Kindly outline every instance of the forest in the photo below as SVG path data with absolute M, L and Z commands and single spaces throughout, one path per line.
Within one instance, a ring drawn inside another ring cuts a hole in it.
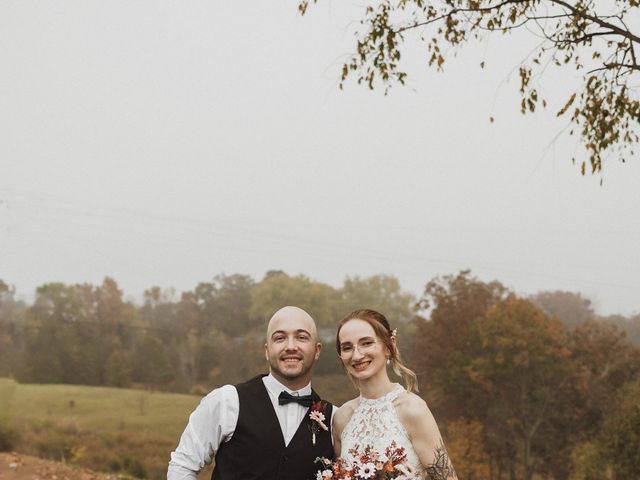
M 266 323 L 275 310 L 287 304 L 305 308 L 316 320 L 324 350 L 314 372 L 321 395 L 338 405 L 355 395 L 341 369 L 335 350 L 335 326 L 350 310 L 367 307 L 382 311 L 398 331 L 398 345 L 406 362 L 418 375 L 421 392 L 439 422 L 460 479 L 639 479 L 640 462 L 640 314 L 599 316 L 588 299 L 576 292 L 546 291 L 529 296 L 518 294 L 497 281 L 482 281 L 466 271 L 430 279 L 419 298 L 405 291 L 393 276 L 348 277 L 338 289 L 305 276 L 270 270 L 260 281 L 244 274 L 219 275 L 185 293 L 154 286 L 145 291 L 141 304 L 127 297 L 113 278 L 106 277 L 101 285 L 50 283 L 38 287 L 31 303 L 19 300 L 8 279 L 0 280 L 0 375 L 24 384 L 65 384 L 116 387 L 203 395 L 221 384 L 239 382 L 265 370 L 264 347 Z

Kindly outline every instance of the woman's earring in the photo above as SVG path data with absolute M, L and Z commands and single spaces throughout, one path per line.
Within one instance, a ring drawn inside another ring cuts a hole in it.
M 391 361 L 391 358 L 389 357 L 387 357 L 386 362 L 387 365 L 390 365 Z

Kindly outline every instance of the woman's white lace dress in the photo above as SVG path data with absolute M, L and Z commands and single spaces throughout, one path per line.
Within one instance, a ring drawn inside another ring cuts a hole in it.
M 393 401 L 406 390 L 399 384 L 395 384 L 394 389 L 387 394 L 377 399 L 367 399 L 360 396 L 359 403 L 341 434 L 341 456 L 350 462 L 354 460 L 349 451 L 355 449 L 361 451 L 369 445 L 375 452 L 384 452 L 394 441 L 398 447 L 403 447 L 407 456 L 407 461 L 416 471 L 416 478 L 423 478 L 421 474 L 424 470 L 413 448 L 405 428 L 400 421 Z

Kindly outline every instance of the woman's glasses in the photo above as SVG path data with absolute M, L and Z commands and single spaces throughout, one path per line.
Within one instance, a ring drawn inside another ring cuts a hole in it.
M 359 353 L 363 355 L 373 350 L 376 345 L 376 340 L 371 338 L 364 338 L 359 341 L 355 345 L 349 342 L 346 342 L 340 345 L 340 357 L 344 358 L 349 357 L 354 354 L 356 348 Z

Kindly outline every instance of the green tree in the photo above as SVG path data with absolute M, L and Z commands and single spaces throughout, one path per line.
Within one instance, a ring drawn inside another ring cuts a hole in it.
M 614 474 L 614 480 L 630 480 L 640 478 L 640 380 L 628 384 L 620 390 L 613 407 L 605 421 L 603 435 L 603 448 L 606 460 Z
M 574 423 L 580 434 L 593 438 L 601 431 L 603 419 L 613 402 L 616 393 L 626 383 L 631 381 L 640 374 L 640 350 L 627 341 L 623 332 L 614 325 L 592 320 L 584 323 L 570 332 L 571 359 L 577 370 L 574 392 L 576 396 L 572 402 L 579 414 Z
M 74 288 L 60 283 L 52 283 L 37 287 L 36 298 L 28 312 L 27 321 L 27 351 L 26 360 L 22 370 L 18 375 L 21 380 L 43 383 L 75 383 L 76 378 L 85 376 L 77 371 L 89 369 L 93 366 L 86 364 L 77 364 L 71 350 L 74 342 L 75 325 L 82 320 L 81 312 Z
M 221 274 L 216 276 L 211 283 L 200 283 L 195 290 L 195 298 L 201 310 L 201 330 L 215 328 L 232 337 L 242 336 L 247 330 L 254 327 L 251 321 L 250 311 L 252 298 L 252 293 L 255 283 L 250 276 L 238 274 L 228 275 Z
M 573 449 L 571 455 L 573 469 L 568 480 L 609 480 L 610 477 L 606 467 L 606 461 L 603 457 L 601 449 L 597 443 L 593 441 L 585 441 L 576 445 Z
M 24 349 L 25 336 L 24 327 L 25 305 L 21 302 L 15 301 L 15 288 L 0 279 L 0 376 L 8 376 L 13 374 L 18 370 Z
M 200 311 L 195 296 L 193 292 L 183 292 L 180 300 L 176 306 L 175 313 L 175 322 L 171 328 L 176 345 L 176 349 L 178 362 L 177 367 L 178 374 L 177 378 L 182 385 L 178 388 L 183 391 L 188 391 L 192 389 L 197 381 L 197 376 L 198 365 L 197 354 L 200 343 L 204 340 L 206 333 L 200 334 L 197 328 L 200 315 Z
M 177 312 L 178 304 L 174 301 L 175 292 L 171 289 L 164 290 L 157 286 L 146 289 L 143 295 L 144 303 L 139 309 L 140 315 L 146 329 L 152 329 L 157 337 L 167 344 L 172 344 L 179 341 L 181 332 L 177 327 Z
M 121 387 L 129 387 L 132 382 L 132 371 L 131 360 L 126 352 L 119 348 L 113 349 L 107 360 L 105 367 L 105 384 L 110 386 Z
M 124 301 L 122 291 L 115 280 L 109 277 L 105 277 L 102 284 L 93 288 L 93 303 L 91 310 L 94 314 L 91 320 L 96 326 L 99 336 L 94 339 L 93 345 L 90 349 L 92 357 L 101 365 L 99 384 L 103 384 L 107 381 L 105 367 L 110 356 L 116 350 L 123 349 L 129 352 L 133 350 L 137 330 L 145 327 L 144 322 L 140 319 L 138 310 L 132 303 Z
M 334 326 L 339 316 L 337 310 L 339 302 L 338 291 L 329 285 L 314 281 L 303 275 L 292 277 L 283 273 L 278 273 L 267 276 L 252 289 L 250 315 L 254 320 L 254 324 L 260 328 L 266 331 L 266 321 L 280 308 L 287 305 L 294 305 L 307 311 L 315 320 L 319 327 L 325 327 Z
M 150 329 L 139 335 L 133 354 L 133 361 L 132 378 L 134 381 L 158 387 L 170 385 L 175 380 L 176 372 L 173 364 L 171 360 L 171 353 L 164 344 Z
M 122 350 L 123 354 L 132 348 L 134 333 L 133 325 L 140 326 L 134 306 L 122 300 L 122 293 L 112 279 L 106 278 L 101 286 L 81 285 L 67 285 L 60 283 L 45 284 L 37 289 L 35 302 L 28 310 L 26 319 L 27 339 L 24 365 L 18 376 L 24 381 L 102 385 L 113 381 L 116 364 L 117 354 L 112 358 L 112 352 Z M 111 380 L 107 378 L 109 368 Z
M 572 456 L 574 467 L 570 480 L 635 480 L 640 478 L 640 423 L 640 379 L 635 379 L 622 387 L 616 392 L 612 402 L 607 405 L 606 417 L 604 423 L 600 425 L 597 435 L 592 436 L 574 449 Z
M 592 173 L 601 171 L 604 156 L 610 153 L 620 158 L 633 151 L 633 147 L 638 140 L 638 128 L 640 120 L 640 104 L 634 87 L 637 83 L 640 66 L 637 60 L 637 51 L 640 41 L 634 16 L 638 14 L 639 0 L 617 0 L 606 2 L 590 0 L 443 0 L 438 3 L 422 0 L 381 0 L 364 8 L 356 43 L 356 52 L 343 64 L 341 87 L 350 76 L 371 89 L 380 82 L 386 93 L 394 83 L 404 84 L 407 75 L 400 62 L 407 40 L 424 44 L 428 65 L 443 70 L 446 51 L 460 48 L 468 42 L 481 40 L 494 32 L 504 34 L 525 30 L 533 33 L 539 40 L 535 48 L 520 63 L 521 113 L 534 112 L 539 105 L 547 106 L 539 87 L 539 79 L 550 67 L 575 68 L 582 79 L 581 85 L 568 95 L 566 101 L 556 107 L 558 116 L 566 115 L 581 137 L 587 153 Z M 298 8 L 303 15 L 309 4 L 318 0 L 302 0 Z M 580 168 L 583 174 L 587 171 L 585 160 Z
M 347 277 L 340 291 L 342 316 L 356 309 L 368 308 L 382 312 L 392 324 L 407 323 L 414 318 L 413 307 L 417 299 L 411 294 L 402 291 L 399 281 L 395 277 L 387 275 L 374 275 L 366 278 L 354 277 Z

